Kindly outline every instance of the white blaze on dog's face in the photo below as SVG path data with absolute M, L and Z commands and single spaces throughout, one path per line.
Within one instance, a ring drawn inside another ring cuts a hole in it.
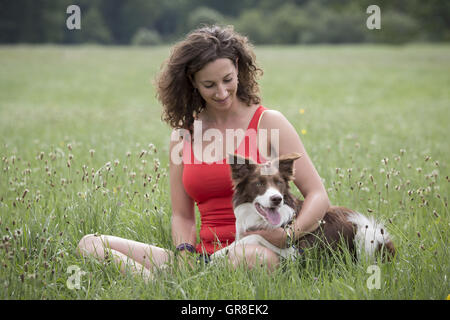
M 283 205 L 283 196 L 280 191 L 280 190 L 270 185 L 262 195 L 258 195 L 253 201 L 253 204 L 258 213 L 269 223 L 274 226 L 279 225 L 281 220 L 280 209 Z
M 235 190 L 233 198 L 233 204 L 235 208 L 240 205 L 246 203 L 252 203 L 257 213 L 269 224 L 275 228 L 285 223 L 284 218 L 286 211 L 290 211 L 285 204 L 285 197 L 289 188 L 289 182 L 293 176 L 293 161 L 301 156 L 297 154 L 291 154 L 264 164 L 257 164 L 248 159 L 237 156 L 230 157 L 229 160 L 232 170 L 232 178 Z

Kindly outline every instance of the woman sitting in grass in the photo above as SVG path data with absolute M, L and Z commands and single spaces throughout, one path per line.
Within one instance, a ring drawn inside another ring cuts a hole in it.
M 304 197 L 304 204 L 291 229 L 297 240 L 305 234 L 316 229 L 330 205 L 326 190 L 295 129 L 281 113 L 261 107 L 257 75 L 263 72 L 255 65 L 255 56 L 249 42 L 230 27 L 224 28 L 213 26 L 194 30 L 185 39 L 174 46 L 170 56 L 157 80 L 157 92 L 164 109 L 163 118 L 173 129 L 170 146 L 170 183 L 172 210 L 172 236 L 176 252 L 183 256 L 207 262 L 211 254 L 234 241 L 235 221 L 232 204 L 233 191 L 229 167 L 224 156 L 232 150 L 259 163 L 264 162 L 260 150 L 275 150 L 275 156 L 296 152 L 304 155 L 295 162 L 294 182 Z M 103 260 L 108 254 L 124 271 L 128 268 L 133 272 L 142 273 L 147 277 L 151 277 L 153 268 L 161 267 L 169 262 L 174 253 L 167 249 L 109 235 L 89 235 L 83 237 L 79 243 L 81 255 L 91 255 Z M 271 270 L 279 264 L 279 255 L 264 247 L 255 245 L 247 245 L 228 254 L 229 262 L 235 266 L 244 262 L 250 269 L 257 263 L 265 263 Z M 282 227 L 277 229 L 254 231 L 278 247 L 286 247 L 288 235 Z M 260 133 L 263 129 L 270 134 L 274 130 L 279 133 L 276 139 L 269 134 L 263 138 L 252 139 L 250 132 Z M 198 207 L 201 219 L 200 242 L 197 243 L 195 203 Z M 234 132 L 246 132 L 245 136 L 238 137 L 227 135 L 230 129 Z M 208 135 L 215 136 L 212 143 Z

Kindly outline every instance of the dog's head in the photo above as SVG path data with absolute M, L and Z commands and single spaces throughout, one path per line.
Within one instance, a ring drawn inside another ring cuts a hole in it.
M 291 153 L 270 161 L 263 164 L 258 164 L 247 158 L 244 158 L 238 155 L 229 155 L 228 162 L 231 168 L 231 175 L 234 188 L 233 203 L 235 208 L 241 204 L 248 203 L 252 203 L 257 213 L 272 226 L 277 226 L 281 225 L 281 218 L 280 210 L 289 194 L 289 181 L 293 179 L 294 173 L 294 161 L 302 156 L 297 153 Z

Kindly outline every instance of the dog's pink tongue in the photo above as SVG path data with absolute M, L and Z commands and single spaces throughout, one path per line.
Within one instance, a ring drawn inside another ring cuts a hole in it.
M 268 208 L 266 212 L 267 212 L 267 218 L 270 224 L 271 223 L 272 225 L 276 225 L 280 223 L 281 219 L 281 217 L 277 209 L 269 208 Z

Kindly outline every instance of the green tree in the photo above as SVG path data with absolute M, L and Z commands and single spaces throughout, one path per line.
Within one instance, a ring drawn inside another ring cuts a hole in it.
M 153 45 L 157 45 L 161 43 L 161 38 L 158 32 L 154 30 L 149 30 L 145 28 L 140 28 L 136 33 L 131 40 L 131 44 L 136 45 L 142 46 Z
M 102 15 L 99 10 L 95 7 L 90 7 L 86 13 L 82 15 L 82 26 L 80 35 L 83 42 L 107 44 L 112 42 L 112 38 L 110 32 L 105 23 Z
M 271 30 L 271 37 L 272 43 L 283 44 L 294 44 L 298 42 L 299 36 L 301 32 L 305 22 L 305 16 L 301 9 L 294 4 L 285 4 L 273 13 L 270 18 L 268 22 L 270 26 Z
M 225 20 L 223 16 L 217 11 L 213 9 L 206 7 L 199 7 L 193 11 L 188 15 L 187 24 L 188 29 L 191 30 L 196 28 L 203 24 L 211 25 L 212 24 L 222 24 Z
M 310 3 L 303 8 L 305 18 L 300 35 L 300 42 L 305 43 L 348 43 L 365 41 L 366 21 L 365 11 L 351 5 L 332 10 L 327 7 L 322 6 L 318 3 Z
M 250 9 L 243 12 L 234 22 L 235 30 L 247 36 L 252 41 L 250 42 L 257 44 L 270 43 L 272 42 L 271 35 L 271 31 L 270 27 L 267 23 L 267 19 L 265 16 L 263 11 L 259 9 Z
M 410 16 L 394 10 L 390 10 L 382 13 L 381 18 L 381 29 L 368 32 L 369 36 L 368 41 L 387 43 L 404 43 L 418 39 L 421 31 L 419 25 L 415 19 Z

